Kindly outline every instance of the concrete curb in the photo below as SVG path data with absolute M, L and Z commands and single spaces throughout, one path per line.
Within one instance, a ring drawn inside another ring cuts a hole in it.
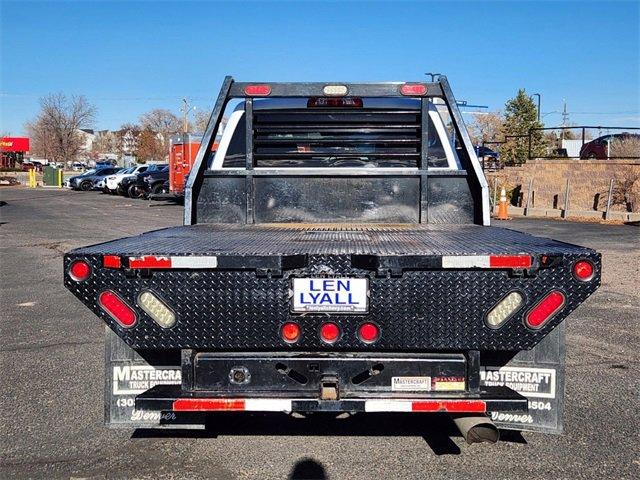
M 568 218 L 593 219 L 593 221 L 605 221 L 605 212 L 600 211 L 588 210 L 569 210 L 566 216 L 565 211 L 561 209 L 528 208 L 520 207 L 516 207 L 509 205 L 508 210 L 509 216 L 517 216 L 543 218 Z M 606 220 L 628 222 L 636 222 L 640 221 L 640 213 L 630 212 L 611 211 Z

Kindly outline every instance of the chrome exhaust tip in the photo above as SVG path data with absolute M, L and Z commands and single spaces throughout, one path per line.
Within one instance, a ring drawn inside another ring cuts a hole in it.
M 489 417 L 485 416 L 469 415 L 459 415 L 453 417 L 453 421 L 467 443 L 467 444 L 480 443 L 495 443 L 499 440 L 500 434 L 498 429 Z

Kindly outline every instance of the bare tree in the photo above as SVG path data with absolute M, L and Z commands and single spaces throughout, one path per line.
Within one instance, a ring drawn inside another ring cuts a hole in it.
M 140 118 L 140 124 L 143 131 L 155 132 L 157 140 L 160 144 L 159 147 L 165 152 L 164 156 L 155 159 L 164 159 L 169 153 L 171 135 L 181 131 L 181 123 L 179 118 L 174 114 L 168 110 L 164 109 L 156 109 L 144 114 Z M 145 138 L 146 145 L 151 140 L 151 137 L 147 134 Z
M 474 114 L 474 120 L 468 126 L 469 133 L 473 143 L 477 146 L 483 142 L 497 141 L 503 137 L 504 118 L 500 112 L 486 112 L 488 113 Z
M 40 99 L 41 111 L 34 121 L 27 123 L 26 127 L 34 143 L 31 148 L 34 153 L 41 154 L 46 158 L 54 160 L 73 161 L 81 151 L 83 144 L 83 140 L 79 129 L 90 128 L 93 124 L 96 112 L 96 108 L 88 102 L 84 96 L 74 96 L 68 97 L 61 93 L 49 95 Z
M 193 126 L 191 130 L 195 133 L 199 133 L 201 134 L 205 132 L 209 119 L 210 115 L 209 111 L 200 110 L 196 110 L 194 114 L 194 119 Z
M 164 143 L 159 135 L 162 135 L 149 129 L 143 129 L 140 133 L 137 139 L 137 159 L 143 162 L 150 161 L 165 160 L 169 152 L 169 147 L 164 148 Z
M 98 158 L 103 155 L 108 154 L 117 154 L 119 149 L 119 139 L 116 132 L 107 131 L 97 132 L 91 148 L 91 153 L 94 158 Z

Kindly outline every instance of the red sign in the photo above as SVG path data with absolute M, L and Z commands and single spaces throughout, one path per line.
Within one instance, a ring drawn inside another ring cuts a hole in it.
M 0 151 L 5 152 L 25 152 L 29 151 L 30 146 L 29 142 L 29 138 L 23 137 L 2 137 L 0 140 Z

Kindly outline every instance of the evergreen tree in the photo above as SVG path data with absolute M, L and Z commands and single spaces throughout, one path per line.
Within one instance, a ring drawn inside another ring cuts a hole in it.
M 544 155 L 545 151 L 545 143 L 542 132 L 543 131 L 531 129 L 541 128 L 542 124 L 537 119 L 538 114 L 536 106 L 532 98 L 527 95 L 524 89 L 520 89 L 515 97 L 507 101 L 505 105 L 505 113 L 504 134 L 506 138 L 506 142 L 501 148 L 501 153 L 504 161 L 508 164 L 523 164 L 529 157 L 529 134 L 531 131 L 531 154 L 533 157 Z

